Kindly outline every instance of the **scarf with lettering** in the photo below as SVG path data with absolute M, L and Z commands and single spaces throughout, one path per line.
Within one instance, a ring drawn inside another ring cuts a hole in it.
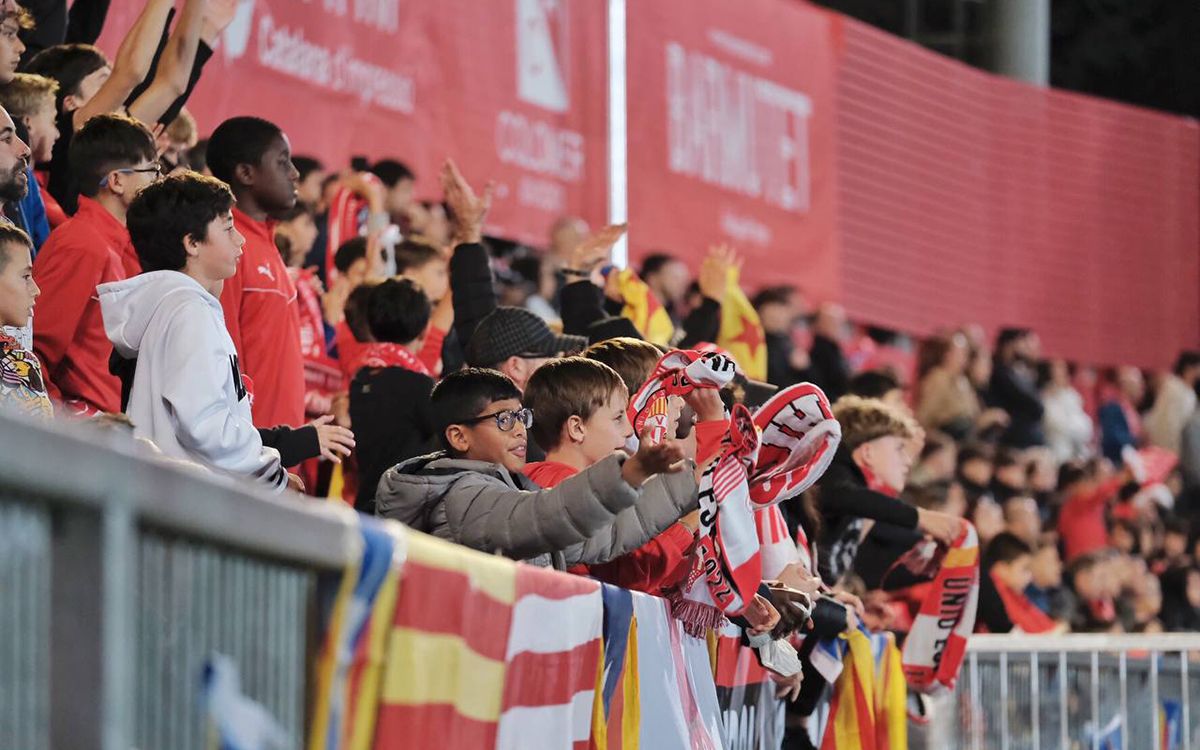
M 647 430 L 651 431 L 650 439 L 654 443 L 661 442 L 666 436 L 669 419 L 667 401 L 670 396 L 684 396 L 698 388 L 721 388 L 732 380 L 736 372 L 736 365 L 731 358 L 714 353 L 704 353 L 688 350 L 672 350 L 660 359 L 650 377 L 631 399 L 628 409 L 628 416 L 634 428 L 634 435 L 639 438 Z
M 968 638 L 974 629 L 979 592 L 979 542 L 974 526 L 964 520 L 962 531 L 944 555 L 936 575 L 914 621 L 903 648 L 903 671 L 910 687 L 922 693 L 933 694 L 952 689 L 961 667 Z M 922 541 L 926 549 L 933 545 Z
M 761 432 L 759 453 L 750 478 L 751 501 L 758 507 L 770 506 L 798 496 L 808 489 L 824 474 L 834 457 L 841 439 L 841 430 L 826 396 L 820 388 L 810 383 L 799 383 L 779 391 L 756 411 L 753 421 Z
M 721 451 L 705 470 L 699 485 L 700 523 L 691 572 L 679 591 L 671 595 L 673 615 L 683 623 L 686 632 L 696 637 L 704 637 L 707 630 L 719 628 L 726 616 L 735 617 L 742 614 L 753 598 L 762 580 L 762 564 L 757 526 L 750 498 L 748 478 L 758 450 L 758 435 L 749 410 L 740 404 L 734 407 Z

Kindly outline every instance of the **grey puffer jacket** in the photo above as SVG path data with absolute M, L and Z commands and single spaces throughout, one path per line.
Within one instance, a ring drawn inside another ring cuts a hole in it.
M 376 497 L 377 513 L 438 537 L 486 552 L 498 552 L 532 564 L 562 568 L 571 564 L 606 562 L 638 548 L 697 506 L 697 486 L 691 462 L 679 473 L 652 477 L 637 491 L 621 477 L 622 454 L 614 454 L 552 488 L 542 489 L 522 474 L 515 475 L 497 464 L 449 457 L 442 452 L 411 459 L 389 469 L 380 480 Z

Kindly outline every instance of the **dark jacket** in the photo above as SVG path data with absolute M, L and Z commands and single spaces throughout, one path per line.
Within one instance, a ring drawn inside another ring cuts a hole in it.
M 359 470 L 359 484 L 355 507 L 361 512 L 371 514 L 375 513 L 375 495 L 380 478 L 387 469 L 401 462 L 432 451 L 436 430 L 430 399 L 434 381 L 428 376 L 398 367 L 363 368 L 356 374 L 349 388 L 351 420 L 356 437 L 356 452 Z
M 1042 426 L 1043 404 L 1033 375 L 1024 364 L 1011 364 L 997 361 L 992 373 L 988 403 L 1007 412 L 1010 417 L 1010 424 L 1001 439 L 1003 444 L 1019 448 L 1025 448 L 1046 444 Z
M 831 403 L 835 402 L 848 391 L 850 376 L 849 365 L 838 342 L 820 334 L 815 334 L 810 352 L 811 366 L 814 383 L 822 388 Z
M 487 249 L 483 244 L 465 243 L 456 246 L 449 265 L 450 279 L 455 317 L 454 330 L 461 345 L 466 347 L 478 323 L 497 307 L 497 298 Z
M 817 485 L 819 510 L 821 517 L 821 528 L 817 540 L 819 574 L 828 585 L 834 585 L 850 570 L 858 550 L 864 518 L 886 523 L 906 529 L 916 529 L 918 524 L 917 509 L 899 500 L 869 489 L 864 475 L 855 463 L 849 450 L 840 446 L 829 468 Z
M 791 357 L 795 347 L 791 337 L 787 334 L 767 332 L 764 337 L 767 348 L 767 381 L 772 384 L 782 389 L 797 383 L 816 380 L 811 369 L 797 370 L 791 365 Z

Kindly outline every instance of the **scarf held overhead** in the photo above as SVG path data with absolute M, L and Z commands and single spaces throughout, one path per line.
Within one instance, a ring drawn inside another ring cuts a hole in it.
M 721 355 L 687 350 L 672 350 L 660 359 L 650 377 L 631 399 L 628 409 L 628 416 L 634 428 L 634 435 L 640 437 L 647 430 L 651 430 L 651 442 L 658 443 L 665 439 L 669 420 L 667 402 L 670 396 L 684 396 L 698 388 L 721 388 L 732 380 L 736 372 L 736 364 L 730 359 Z

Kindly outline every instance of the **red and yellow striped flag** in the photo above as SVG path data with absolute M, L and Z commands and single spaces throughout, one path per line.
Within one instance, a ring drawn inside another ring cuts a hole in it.
M 729 268 L 726 295 L 721 307 L 721 318 L 717 345 L 730 353 L 746 376 L 755 380 L 765 381 L 767 376 L 767 352 L 764 331 L 759 316 L 740 286 L 738 269 Z
M 674 327 L 668 312 L 643 280 L 630 267 L 618 270 L 617 284 L 625 304 L 621 314 L 632 321 L 634 325 L 646 340 L 660 346 L 669 346 L 674 336 Z

